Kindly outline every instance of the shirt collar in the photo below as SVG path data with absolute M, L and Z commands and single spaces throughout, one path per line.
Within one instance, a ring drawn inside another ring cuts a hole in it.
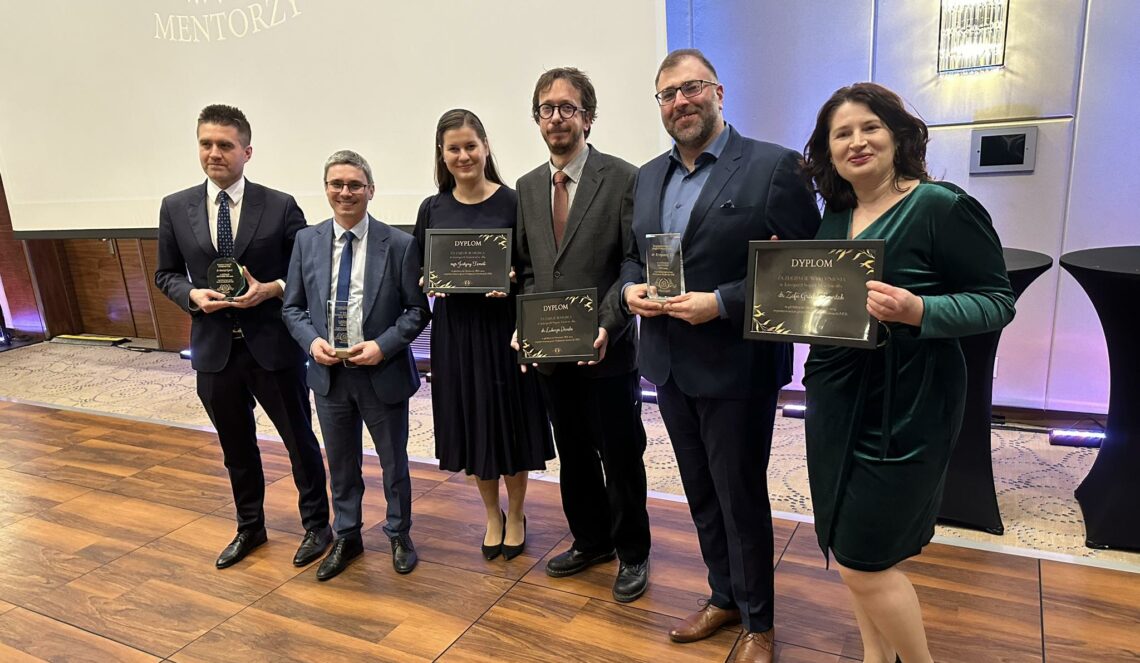
M 698 157 L 695 162 L 697 167 L 709 160 L 715 161 L 719 159 L 727 144 L 730 132 L 730 125 L 726 122 L 723 129 L 717 137 L 706 148 Z M 680 165 L 683 165 L 682 158 L 675 143 L 670 153 L 670 159 Z
M 243 175 L 233 184 L 225 190 L 232 204 L 239 205 L 243 197 L 246 181 Z M 216 203 L 218 194 L 222 189 L 211 180 L 207 178 L 207 197 L 209 201 Z
M 352 233 L 357 240 L 361 240 L 365 238 L 367 234 L 370 220 L 370 215 L 366 212 L 365 217 L 350 230 L 344 228 L 333 219 L 332 224 L 334 232 L 334 241 L 339 243 L 344 233 L 348 232 Z
M 579 152 L 562 170 L 572 182 L 577 183 L 580 181 L 584 166 L 589 155 L 590 148 L 587 144 Z M 552 162 L 547 162 L 550 169 L 551 178 L 559 169 L 554 166 Z

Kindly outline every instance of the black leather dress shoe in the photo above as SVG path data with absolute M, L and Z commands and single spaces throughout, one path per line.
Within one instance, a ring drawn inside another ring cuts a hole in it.
M 322 555 L 332 542 L 333 537 L 331 528 L 326 526 L 322 528 L 315 528 L 307 531 L 293 559 L 293 565 L 299 567 L 306 566 Z
M 259 530 L 239 531 L 233 540 L 220 554 L 216 561 L 216 567 L 221 570 L 235 564 L 259 546 L 267 542 L 267 531 L 263 528 Z
M 586 554 L 572 547 L 570 549 L 552 558 L 546 565 L 546 572 L 549 577 L 564 577 L 576 574 L 593 565 L 610 561 L 616 557 L 616 552 L 612 550 L 598 554 Z
M 345 537 L 336 539 L 330 552 L 320 564 L 316 573 L 318 581 L 327 581 L 344 571 L 352 560 L 361 555 L 363 551 L 362 537 L 357 536 Z
M 524 515 L 523 522 L 524 530 L 522 543 L 518 545 L 509 545 L 505 544 L 505 525 L 504 528 L 504 543 L 502 546 L 502 553 L 505 560 L 510 560 L 520 555 L 526 549 L 526 519 Z
M 649 572 L 649 562 L 648 558 L 642 562 L 635 564 L 620 563 L 618 575 L 614 583 L 612 592 L 615 600 L 624 603 L 632 602 L 644 594 L 647 588 Z
M 418 561 L 418 557 L 413 544 L 408 534 L 400 534 L 389 539 L 392 547 L 393 563 L 394 569 L 401 574 L 406 574 L 411 572 L 415 567 Z

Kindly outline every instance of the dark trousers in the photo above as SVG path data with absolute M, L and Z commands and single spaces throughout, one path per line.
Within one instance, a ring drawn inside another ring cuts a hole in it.
M 359 536 L 362 525 L 362 503 L 365 486 L 362 473 L 362 424 L 368 426 L 383 473 L 383 487 L 387 504 L 385 532 L 389 537 L 408 532 L 411 526 L 411 486 L 407 450 L 409 423 L 409 404 L 407 399 L 394 404 L 384 403 L 376 394 L 367 368 L 353 368 L 337 365 L 330 368 L 331 379 L 329 393 L 325 396 L 316 395 L 316 408 L 322 431 L 328 460 L 334 511 L 334 531 L 338 538 Z
M 697 532 L 712 594 L 710 601 L 720 608 L 739 607 L 747 631 L 766 632 L 773 624 L 774 581 L 773 532 L 766 476 L 778 393 L 735 399 L 694 398 L 684 394 L 671 379 L 658 388 L 658 404 L 675 452 L 684 489 Z
M 303 366 L 275 371 L 263 369 L 251 355 L 242 339 L 234 339 L 228 363 L 221 372 L 197 372 L 197 392 L 218 434 L 234 498 L 239 532 L 264 528 L 264 502 L 265 482 L 256 436 L 256 428 L 253 410 L 255 402 L 260 403 L 279 433 L 288 452 L 294 481 L 299 494 L 298 505 L 304 529 L 326 527 L 329 521 L 329 507 L 325 486 L 326 476 L 319 444 L 312 430 L 310 401 Z
M 560 485 L 563 507 L 576 549 L 588 553 L 600 553 L 616 549 L 619 559 L 627 563 L 639 563 L 649 557 L 650 531 L 646 507 L 647 487 L 643 456 L 646 446 L 646 436 L 641 419 L 641 398 L 638 371 L 613 377 L 591 378 L 585 367 L 562 365 L 551 375 L 540 375 L 540 382 L 552 424 L 560 465 Z

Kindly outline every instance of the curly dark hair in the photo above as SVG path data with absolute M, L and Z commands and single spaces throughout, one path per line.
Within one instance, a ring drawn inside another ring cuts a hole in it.
M 847 102 L 863 104 L 882 120 L 893 136 L 895 145 L 894 167 L 896 190 L 900 179 L 915 179 L 925 182 L 931 179 L 926 168 L 926 148 L 929 140 L 927 126 L 922 120 L 907 111 L 901 98 L 888 88 L 872 82 L 860 82 L 837 90 L 819 110 L 815 127 L 803 151 L 802 169 L 809 186 L 822 197 L 829 211 L 842 211 L 856 207 L 858 202 L 852 185 L 840 176 L 831 162 L 829 138 L 831 121 L 837 108 Z
M 442 147 L 443 136 L 447 131 L 464 127 L 469 127 L 473 129 L 480 140 L 487 146 L 487 135 L 484 126 L 479 118 L 471 111 L 459 108 L 447 111 L 438 119 L 435 136 L 435 177 L 440 193 L 446 193 L 452 190 L 456 184 L 455 178 L 447 168 L 443 158 Z M 504 184 L 497 170 L 493 156 L 488 146 L 484 170 L 485 179 L 501 185 Z
M 232 127 L 236 129 L 244 147 L 250 145 L 251 139 L 251 126 L 243 112 L 236 107 L 222 104 L 213 104 L 203 108 L 199 115 L 196 126 L 206 123 Z

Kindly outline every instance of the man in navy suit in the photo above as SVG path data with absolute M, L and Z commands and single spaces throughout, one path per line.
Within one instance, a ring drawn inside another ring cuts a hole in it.
M 244 165 L 252 156 L 250 124 L 238 108 L 212 104 L 200 112 L 197 129 L 200 160 L 208 181 L 166 197 L 161 204 L 155 283 L 160 290 L 191 315 L 191 362 L 197 373 L 197 392 L 218 434 L 233 492 L 237 518 L 237 535 L 216 560 L 217 568 L 230 567 L 267 540 L 263 506 L 265 481 L 257 444 L 253 407 L 259 401 L 275 426 L 287 448 L 299 497 L 299 510 L 306 533 L 292 563 L 301 567 L 320 557 L 331 541 L 323 459 L 311 426 L 311 408 L 303 369 L 304 359 L 281 320 L 281 294 L 295 235 L 307 222 L 292 196 L 245 180 Z M 209 288 L 207 273 L 212 261 L 229 256 L 243 265 L 248 291 L 229 302 L 222 293 Z
M 663 124 L 676 143 L 673 149 L 642 166 L 635 191 L 633 229 L 634 242 L 623 266 L 624 300 L 632 312 L 642 316 L 640 356 L 641 373 L 657 386 L 660 410 L 671 439 L 708 573 L 711 595 L 707 604 L 669 632 L 675 642 L 689 642 L 710 636 L 723 625 L 743 621 L 745 631 L 733 654 L 736 661 L 772 661 L 773 644 L 773 536 L 766 475 L 777 395 L 791 377 L 791 345 L 751 341 L 743 339 L 748 241 L 768 238 L 803 239 L 813 238 L 820 221 L 814 198 L 798 175 L 798 155 L 789 149 L 743 137 L 722 119 L 724 90 L 711 63 L 696 49 L 685 49 L 668 54 L 658 70 L 656 88 Z M 645 271 L 646 233 L 680 233 L 686 293 L 660 302 L 648 299 Z
M 368 427 L 382 468 L 387 515 L 384 531 L 389 536 L 396 572 L 410 573 L 418 560 L 409 532 L 411 525 L 411 487 L 407 454 L 409 399 L 421 386 L 410 344 L 428 324 L 430 314 L 427 299 L 418 284 L 422 266 L 419 247 L 412 235 L 398 231 L 368 215 L 366 206 L 376 192 L 371 167 L 359 154 L 344 149 L 333 154 L 325 164 L 325 189 L 334 217 L 298 233 L 290 264 L 282 313 L 291 335 L 310 355 L 308 378 L 316 396 L 317 412 L 325 442 L 333 497 L 335 543 L 316 571 L 317 580 L 328 580 L 343 571 L 362 551 L 362 423 Z M 336 328 L 354 341 L 340 357 L 329 341 L 328 302 L 347 302 L 347 329 Z

